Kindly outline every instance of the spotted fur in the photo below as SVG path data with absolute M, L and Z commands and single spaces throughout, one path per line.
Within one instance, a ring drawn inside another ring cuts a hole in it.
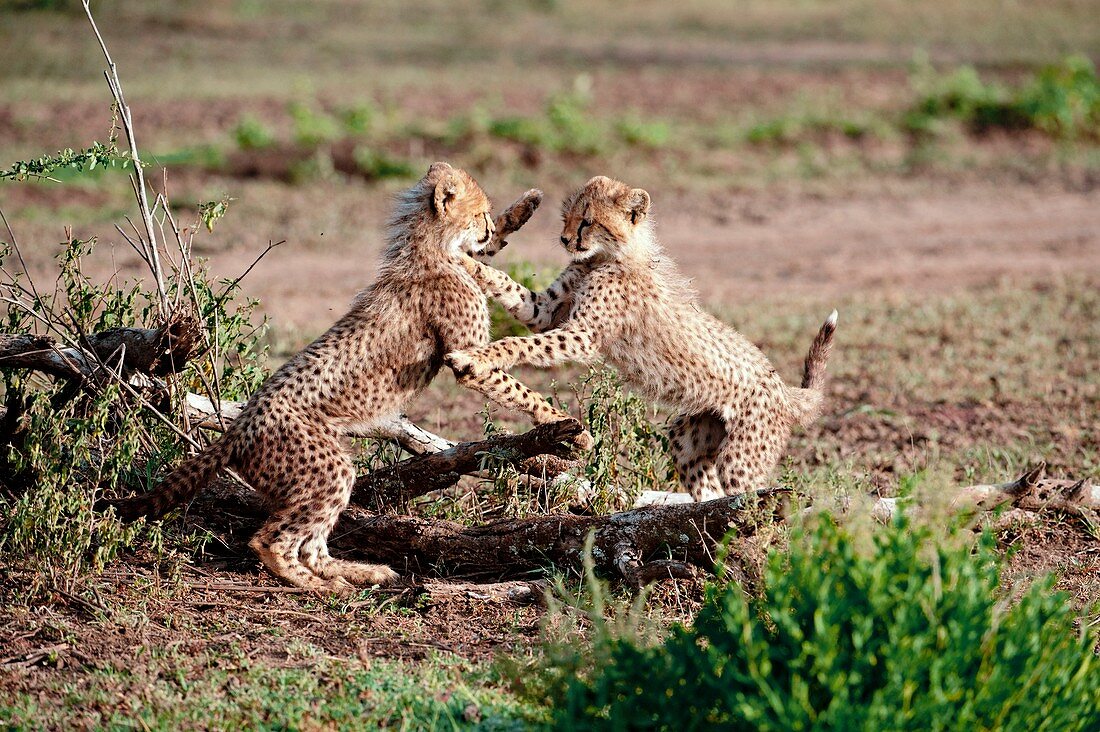
M 489 319 L 484 295 L 460 261 L 486 246 L 494 237 L 489 200 L 471 176 L 444 163 L 434 163 L 421 181 L 399 196 L 388 229 L 388 243 L 375 282 L 357 296 L 348 311 L 330 329 L 279 368 L 252 397 L 224 436 L 203 452 L 187 460 L 152 493 L 113 503 L 124 518 L 158 517 L 191 498 L 218 473 L 231 469 L 266 499 L 272 514 L 249 543 L 272 573 L 292 585 L 323 592 L 347 593 L 353 585 L 391 582 L 398 575 L 389 567 L 331 558 L 326 541 L 341 512 L 347 507 L 356 475 L 344 433 L 363 433 L 400 411 L 429 384 L 441 366 L 444 353 L 488 343 Z M 509 391 L 517 405 L 545 401 L 504 373 L 494 380 L 495 387 Z
M 647 192 L 604 177 L 596 177 L 564 201 L 562 242 L 573 260 L 554 284 L 543 293 L 532 293 L 498 271 L 466 258 L 467 267 L 483 289 L 539 334 L 530 337 L 506 338 L 485 346 L 446 355 L 446 361 L 466 383 L 495 399 L 494 379 L 520 362 L 545 368 L 564 361 L 589 363 L 601 358 L 617 368 L 625 380 L 653 398 L 681 410 L 670 426 L 670 444 L 683 487 L 699 501 L 760 487 L 774 468 L 789 439 L 792 424 L 812 421 L 820 410 L 825 368 L 836 324 L 836 311 L 824 323 L 808 354 L 802 388 L 787 387 L 760 349 L 736 331 L 702 310 L 691 287 L 656 240 L 649 215 L 650 197 Z

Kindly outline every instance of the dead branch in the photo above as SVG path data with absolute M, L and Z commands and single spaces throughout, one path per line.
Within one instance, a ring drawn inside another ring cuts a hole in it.
M 157 287 L 158 295 L 158 305 L 162 316 L 167 317 L 169 307 L 155 232 L 153 215 L 149 206 L 142 164 L 137 147 L 131 111 L 125 100 L 116 65 L 112 58 L 96 24 L 87 0 L 82 0 L 83 8 L 99 44 L 107 65 L 104 75 L 116 104 L 129 147 L 129 156 L 135 170 L 131 179 L 145 231 L 145 240 L 138 236 L 143 258 L 149 266 Z
M 451 486 L 462 476 L 479 472 L 484 458 L 490 454 L 498 461 L 516 464 L 534 456 L 566 458 L 572 449 L 567 443 L 581 432 L 582 426 L 574 420 L 565 420 L 554 423 L 540 425 L 525 433 L 517 435 L 497 435 L 481 441 L 460 443 L 441 451 L 420 455 L 359 477 L 353 490 L 353 501 L 378 512 L 397 505 L 402 505 L 412 498 Z
M 371 515 L 354 506 L 344 513 L 329 540 L 334 552 L 342 556 L 389 564 L 402 573 L 474 578 L 487 581 L 532 579 L 550 568 L 581 571 L 587 536 L 593 534 L 592 557 L 596 570 L 638 586 L 659 578 L 683 577 L 714 570 L 716 546 L 732 531 L 736 540 L 753 536 L 760 527 L 774 524 L 780 515 L 787 489 L 777 488 L 700 503 L 645 507 L 602 516 L 554 515 L 502 520 L 470 528 L 454 522 L 407 516 Z M 204 518 L 204 527 L 240 537 L 241 547 L 259 526 L 265 513 L 257 495 L 229 482 L 220 482 L 198 499 L 191 512 Z
M 173 318 L 158 329 L 117 328 L 90 335 L 82 339 L 78 347 L 60 345 L 52 337 L 27 334 L 0 334 L 0 367 L 22 368 L 39 371 L 60 378 L 81 380 L 92 377 L 104 366 L 124 375 L 139 373 L 155 376 L 163 376 L 181 370 L 193 352 L 199 329 L 198 323 L 193 317 L 181 315 Z
M 998 484 L 981 484 L 958 488 L 950 498 L 948 506 L 951 511 L 963 515 L 975 515 L 1006 509 L 1036 513 L 1041 512 L 1057 512 L 1075 515 L 1090 515 L 1100 509 L 1100 485 L 1090 483 L 1086 480 L 1077 481 L 1051 478 L 1045 476 L 1046 464 L 1041 462 L 1015 480 Z M 922 506 L 900 507 L 898 498 L 880 498 L 864 503 L 863 509 L 877 520 L 887 524 L 901 511 L 910 514 L 922 511 Z M 857 509 L 857 503 L 848 499 L 838 499 L 816 504 L 806 509 L 804 513 L 811 514 L 833 511 L 844 513 Z

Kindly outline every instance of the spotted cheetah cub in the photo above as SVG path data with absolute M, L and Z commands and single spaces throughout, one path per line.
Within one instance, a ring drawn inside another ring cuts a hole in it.
M 778 462 L 794 423 L 807 424 L 820 412 L 826 363 L 832 345 L 837 316 L 835 310 L 823 324 L 807 355 L 801 389 L 786 386 L 762 352 L 741 334 L 700 309 L 692 288 L 657 242 L 649 215 L 650 194 L 606 177 L 595 177 L 563 203 L 564 226 L 560 241 L 572 256 L 572 262 L 545 293 L 532 293 L 498 271 L 465 257 L 464 262 L 482 288 L 539 335 L 501 339 L 488 345 L 449 354 L 444 358 L 463 383 L 497 400 L 499 392 L 496 382 L 503 371 L 523 362 L 544 368 L 565 361 L 588 363 L 601 358 L 616 367 L 625 380 L 648 395 L 681 411 L 670 424 L 670 444 L 676 469 L 684 488 L 698 501 L 760 488 Z
M 323 592 L 348 593 L 355 584 L 386 583 L 397 577 L 388 566 L 350 562 L 329 556 L 327 537 L 348 503 L 356 473 L 343 434 L 369 432 L 373 426 L 400 412 L 436 376 L 446 352 L 478 346 L 489 341 L 489 321 L 485 296 L 459 260 L 495 242 L 489 199 L 470 175 L 445 163 L 434 163 L 421 181 L 398 197 L 376 281 L 356 297 L 349 311 L 321 336 L 287 362 L 263 384 L 220 440 L 173 471 L 155 492 L 113 503 L 124 518 L 157 517 L 192 497 L 218 473 L 231 469 L 267 500 L 272 514 L 249 543 L 272 573 L 292 585 Z M 509 376 L 503 375 L 492 384 L 509 392 L 510 404 L 525 408 L 539 421 L 566 417 Z

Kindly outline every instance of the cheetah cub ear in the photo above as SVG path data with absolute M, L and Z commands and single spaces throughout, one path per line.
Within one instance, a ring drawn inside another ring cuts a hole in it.
M 649 212 L 651 200 L 647 191 L 639 188 L 634 188 L 625 196 L 625 205 L 630 214 L 631 224 L 636 225 L 646 218 Z
M 436 162 L 431 165 L 426 176 L 429 183 L 434 184 L 434 188 L 432 200 L 432 207 L 437 216 L 445 216 L 463 191 L 464 187 L 460 178 L 454 168 L 445 162 Z

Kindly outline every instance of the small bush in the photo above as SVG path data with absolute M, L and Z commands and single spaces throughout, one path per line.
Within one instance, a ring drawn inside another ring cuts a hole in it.
M 357 168 L 367 179 L 378 180 L 392 178 L 407 178 L 413 176 L 415 171 L 411 163 L 407 160 L 392 157 L 381 151 L 373 149 L 367 146 L 359 146 L 354 151 L 354 160 Z
M 254 150 L 268 147 L 275 142 L 275 137 L 268 127 L 254 117 L 246 115 L 238 122 L 233 131 L 233 137 L 238 147 L 243 150 Z
M 1037 128 L 1055 136 L 1068 138 L 1100 136 L 1100 85 L 1094 65 L 1087 57 L 1076 55 L 1068 58 L 1059 64 L 1049 66 L 1040 71 L 1035 80 L 1022 91 L 1016 104 L 1019 113 Z
M 0 367 L 7 406 L 21 416 L 19 429 L 7 437 L 0 459 L 0 551 L 9 561 L 3 573 L 20 573 L 21 580 L 0 583 L 24 600 L 47 588 L 71 589 L 88 572 L 100 571 L 113 557 L 142 539 L 157 552 L 162 545 L 159 530 L 136 524 L 123 526 L 110 515 L 92 510 L 97 497 L 125 486 L 149 485 L 160 467 L 175 459 L 184 447 L 176 432 L 165 426 L 153 407 L 119 382 L 107 381 L 95 389 L 76 389 L 64 382 L 45 383 L 19 369 Z M 143 289 L 140 283 L 122 287 L 114 280 L 97 284 L 82 271 L 82 261 L 92 253 L 95 241 L 74 239 L 66 242 L 58 256 L 59 275 L 53 292 L 38 290 L 6 266 L 14 254 L 11 245 L 0 247 L 0 269 L 14 293 L 28 294 L 7 311 L 3 329 L 13 333 L 47 333 L 60 336 L 63 343 L 79 341 L 80 335 L 118 327 L 153 327 L 158 324 L 156 294 Z M 166 283 L 168 300 L 188 304 L 202 326 L 207 351 L 190 362 L 178 378 L 185 391 L 213 384 L 221 398 L 235 399 L 253 392 L 264 376 L 262 330 L 250 323 L 255 301 L 240 305 L 233 300 L 237 284 L 212 282 L 202 264 L 188 261 L 186 271 L 173 270 Z M 215 212 L 200 209 L 200 220 Z
M 789 556 L 774 554 L 766 570 L 767 597 L 748 601 L 739 585 L 712 586 L 692 628 L 676 627 L 661 645 L 645 648 L 630 639 L 601 635 L 592 653 L 599 661 L 587 678 L 572 678 L 557 705 L 555 723 L 563 729 L 928 730 L 1100 730 L 1100 688 L 1093 667 L 1099 664 L 1086 637 L 1074 637 L 1069 599 L 1043 581 L 1032 587 L 1013 607 L 998 599 L 999 576 L 993 539 L 985 534 L 976 548 L 944 545 L 927 531 L 898 525 L 869 537 L 870 551 L 860 551 L 861 539 L 846 529 L 824 522 L 806 534 L 794 538 Z
M 652 419 L 653 409 L 643 398 L 624 389 L 618 375 L 609 369 L 591 369 L 576 388 L 579 403 L 585 405 L 586 413 L 584 421 L 596 442 L 585 470 L 585 477 L 592 483 L 591 508 L 599 513 L 630 507 L 642 492 L 648 490 L 668 490 L 677 480 L 670 456 L 667 435 Z
M 667 122 L 647 120 L 636 114 L 629 114 L 620 119 L 617 125 L 618 132 L 623 141 L 630 145 L 644 148 L 655 149 L 663 147 L 668 143 L 670 135 L 670 128 Z
M 544 115 L 536 117 L 509 116 L 491 120 L 486 127 L 490 135 L 557 152 L 565 152 L 584 155 L 596 155 L 604 152 L 610 132 L 607 124 L 594 118 L 589 110 L 590 95 L 588 78 L 582 75 L 575 81 L 573 89 L 550 96 L 546 103 Z
M 363 103 L 344 109 L 340 112 L 340 120 L 346 132 L 350 135 L 364 135 L 370 132 L 376 116 L 376 111 L 373 106 L 366 103 Z
M 341 136 L 341 123 L 322 110 L 300 103 L 291 103 L 288 108 L 293 124 L 293 136 L 296 143 L 305 147 L 314 147 L 335 140 Z
M 1042 68 L 1029 82 L 1014 88 L 984 82 L 972 66 L 964 66 L 947 75 L 938 75 L 925 64 L 918 68 L 913 82 L 920 96 L 903 117 L 902 124 L 909 132 L 920 133 L 936 132 L 942 119 L 956 119 L 974 131 L 1036 129 L 1058 138 L 1100 137 L 1100 84 L 1093 63 L 1083 56 L 1072 56 L 1059 63 Z

